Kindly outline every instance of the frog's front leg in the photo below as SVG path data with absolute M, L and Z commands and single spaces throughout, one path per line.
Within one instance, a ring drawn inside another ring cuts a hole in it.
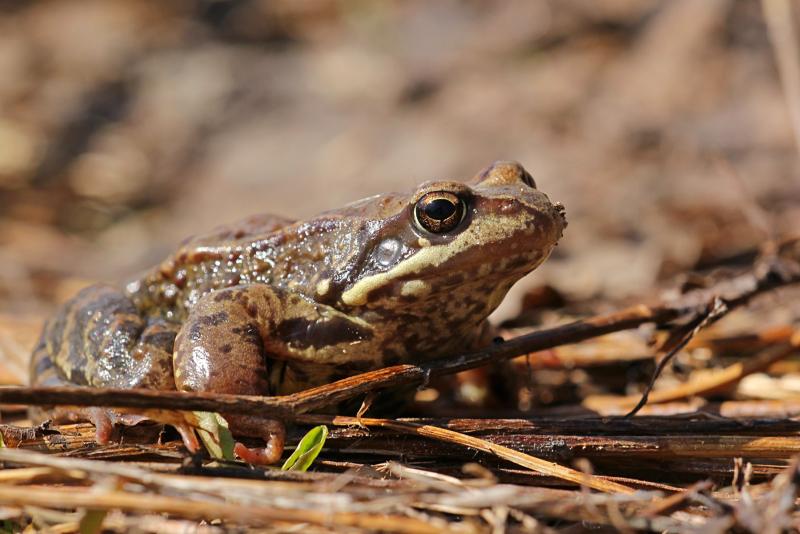
M 365 365 L 378 356 L 375 351 L 357 350 L 358 346 L 373 337 L 372 329 L 366 324 L 331 307 L 311 301 L 298 293 L 262 284 L 254 284 L 223 289 L 206 295 L 195 304 L 176 339 L 174 357 L 175 381 L 178 390 L 253 395 L 274 395 L 286 392 L 283 375 L 293 362 L 322 369 L 361 362 Z M 224 414 L 233 433 L 266 439 L 268 445 L 262 449 L 249 449 L 238 443 L 235 450 L 241 458 L 251 463 L 268 464 L 278 461 L 282 453 L 285 432 L 282 423 L 268 417 Z M 319 381 L 307 376 L 307 386 L 315 385 Z

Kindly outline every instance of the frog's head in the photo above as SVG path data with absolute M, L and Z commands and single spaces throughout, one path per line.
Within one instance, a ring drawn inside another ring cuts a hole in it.
M 356 203 L 340 214 L 359 218 L 359 251 L 339 274 L 337 282 L 339 303 L 349 308 L 365 307 L 371 310 L 423 316 L 438 312 L 483 318 L 495 308 L 513 283 L 539 265 L 546 259 L 561 236 L 566 224 L 564 209 L 538 190 L 532 178 L 520 164 L 512 162 L 497 162 L 480 173 L 468 184 L 449 181 L 427 182 L 411 194 L 378 196 Z

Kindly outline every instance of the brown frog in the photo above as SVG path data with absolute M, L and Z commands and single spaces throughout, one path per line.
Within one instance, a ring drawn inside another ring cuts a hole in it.
M 478 174 L 469 185 L 450 181 L 426 182 L 408 195 L 394 193 L 374 196 L 299 223 L 271 216 L 257 216 L 187 241 L 171 258 L 122 290 L 102 284 L 86 288 L 70 301 L 47 323 L 31 360 L 31 383 L 40 386 L 76 385 L 95 387 L 172 389 L 237 394 L 282 395 L 374 368 L 458 354 L 488 343 L 486 318 L 500 302 L 513 283 L 545 261 L 567 226 L 563 207 L 550 201 L 520 164 L 499 161 Z M 236 454 L 252 463 L 274 463 L 283 452 L 283 424 L 266 417 L 225 415 L 234 434 L 266 439 L 266 447 L 251 449 L 237 443 Z M 88 419 L 95 423 L 98 442 L 108 441 L 113 422 L 132 422 L 131 417 L 112 410 L 64 408 L 31 415 L 65 420 Z M 176 425 L 190 451 L 199 446 L 191 426 Z

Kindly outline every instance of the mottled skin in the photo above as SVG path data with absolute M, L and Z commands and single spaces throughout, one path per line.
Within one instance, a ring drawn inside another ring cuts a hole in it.
M 31 364 L 31 382 L 39 386 L 72 384 L 102 387 L 173 389 L 224 393 L 273 395 L 290 393 L 373 368 L 452 355 L 487 343 L 486 319 L 514 282 L 544 261 L 560 237 L 566 224 L 562 206 L 552 204 L 518 163 L 497 162 L 476 176 L 469 185 L 451 181 L 427 182 L 409 194 L 392 193 L 368 198 L 300 223 L 269 216 L 257 216 L 186 242 L 175 254 L 150 273 L 121 290 L 101 285 L 86 288 L 70 301 L 46 325 Z M 280 458 L 283 441 L 283 426 L 270 419 L 227 415 L 233 434 L 266 438 L 267 447 L 253 450 L 237 444 L 236 452 L 245 460 L 267 464 Z M 452 229 L 429 231 L 420 207 L 440 193 L 460 201 L 463 212 L 455 212 Z M 98 440 L 107 440 L 112 421 L 130 422 L 112 410 L 71 410 L 46 413 L 57 418 L 90 418 L 98 428 Z M 177 424 L 189 448 L 198 446 L 190 429 Z

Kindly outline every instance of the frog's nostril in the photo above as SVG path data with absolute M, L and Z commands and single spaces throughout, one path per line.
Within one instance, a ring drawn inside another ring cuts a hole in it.
M 566 215 L 566 210 L 564 206 L 559 202 L 554 203 L 554 209 L 563 222 L 563 226 L 566 227 L 568 223 Z

